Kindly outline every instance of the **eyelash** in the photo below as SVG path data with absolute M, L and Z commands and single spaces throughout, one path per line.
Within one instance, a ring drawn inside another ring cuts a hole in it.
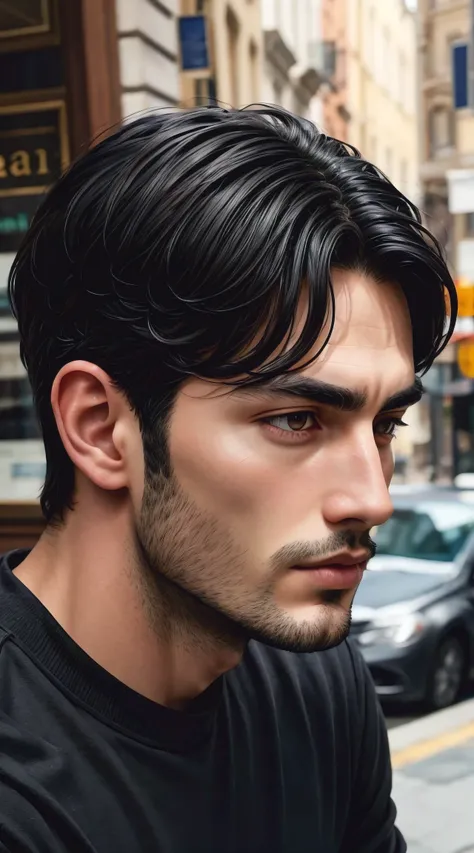
M 277 431 L 281 436 L 283 435 L 291 441 L 303 441 L 308 440 L 308 434 L 321 429 L 321 428 L 314 413 L 306 410 L 285 413 L 262 419 L 263 424 L 273 431 Z M 392 439 L 396 437 L 397 429 L 408 425 L 399 417 L 392 416 L 378 421 L 374 429 L 374 434 L 383 437 Z M 274 421 L 292 417 L 290 416 L 301 416 L 312 418 L 314 422 L 312 426 L 308 428 L 298 430 L 284 429 L 274 425 Z M 389 429 L 383 432 L 377 432 L 377 427 L 385 426 Z

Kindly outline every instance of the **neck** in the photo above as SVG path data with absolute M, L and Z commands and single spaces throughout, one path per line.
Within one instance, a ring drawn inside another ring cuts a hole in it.
M 243 654 L 244 642 L 242 638 L 233 636 L 220 624 L 217 616 L 211 620 L 207 609 L 178 588 L 147 571 L 139 557 L 134 539 L 132 516 L 127 498 L 118 497 L 112 502 L 96 496 L 85 496 L 67 516 L 62 527 L 47 530 L 33 550 L 14 573 L 43 604 L 62 627 L 81 648 L 102 667 L 135 691 L 160 704 L 177 709 L 183 708 L 221 675 L 238 664 Z

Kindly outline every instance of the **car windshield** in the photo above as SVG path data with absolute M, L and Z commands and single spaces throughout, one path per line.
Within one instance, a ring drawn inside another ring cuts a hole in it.
M 377 544 L 377 554 L 444 562 L 452 562 L 461 550 L 470 534 L 474 531 L 474 508 L 454 501 L 449 503 L 437 502 L 428 502 L 406 507 L 396 507 L 392 516 L 386 523 L 375 531 L 375 540 Z

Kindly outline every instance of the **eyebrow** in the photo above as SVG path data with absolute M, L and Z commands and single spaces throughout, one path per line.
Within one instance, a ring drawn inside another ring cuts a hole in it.
M 241 396 L 290 396 L 322 405 L 328 406 L 343 412 L 357 412 L 362 410 L 368 402 L 366 393 L 359 391 L 327 383 L 297 374 L 288 373 L 257 385 L 241 386 L 235 389 L 231 394 Z M 420 401 L 424 392 L 423 386 L 420 379 L 416 377 L 412 385 L 396 393 L 387 399 L 380 410 L 381 413 L 398 409 L 404 409 Z

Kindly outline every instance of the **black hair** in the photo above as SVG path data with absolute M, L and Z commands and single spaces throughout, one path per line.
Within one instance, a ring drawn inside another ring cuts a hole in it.
M 206 108 L 151 114 L 126 124 L 79 159 L 51 189 L 35 216 L 10 272 L 9 292 L 20 335 L 21 357 L 28 371 L 45 443 L 47 470 L 41 502 L 47 521 L 60 520 L 74 498 L 74 468 L 60 440 L 50 402 L 52 382 L 63 364 L 79 358 L 100 365 L 123 392 L 140 420 L 147 472 L 167 469 L 165 421 L 180 384 L 190 375 L 225 381 L 255 382 L 289 370 L 308 356 L 334 304 L 330 271 L 335 267 L 356 269 L 384 280 L 398 282 L 405 293 L 412 321 L 416 372 L 425 372 L 448 340 L 456 317 L 456 291 L 438 245 L 422 225 L 418 209 L 353 148 L 321 133 L 308 121 L 275 107 L 240 110 Z M 291 347 L 281 347 L 291 334 L 303 286 L 310 302 L 303 330 Z M 450 321 L 446 324 L 446 293 L 451 301 Z

